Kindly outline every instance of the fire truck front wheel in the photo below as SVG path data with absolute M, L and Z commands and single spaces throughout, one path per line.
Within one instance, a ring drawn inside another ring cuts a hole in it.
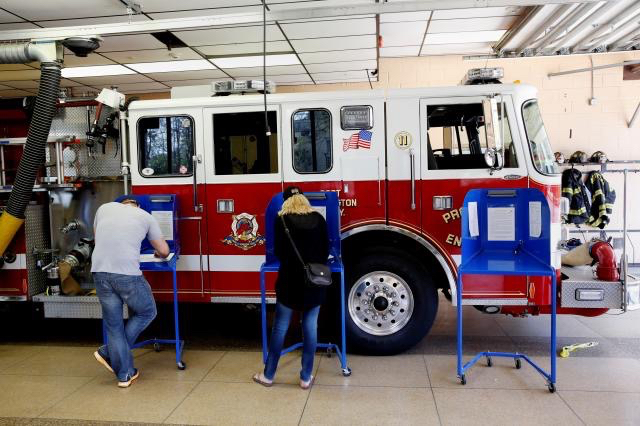
M 350 351 L 376 355 L 388 355 L 400 353 L 412 347 L 426 335 L 434 322 L 438 306 L 438 295 L 427 271 L 423 269 L 415 259 L 401 252 L 376 250 L 366 252 L 348 268 L 346 295 L 348 347 Z

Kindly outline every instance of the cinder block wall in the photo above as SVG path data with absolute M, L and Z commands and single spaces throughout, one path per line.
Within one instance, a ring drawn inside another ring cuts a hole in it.
M 640 159 L 640 118 L 632 130 L 628 128 L 627 124 L 640 100 L 640 80 L 622 81 L 622 67 L 594 71 L 593 79 L 595 105 L 589 105 L 591 94 L 591 72 L 548 78 L 548 73 L 573 69 L 590 67 L 592 57 L 594 65 L 612 64 L 628 60 L 640 60 L 640 52 L 508 59 L 476 60 L 463 60 L 463 56 L 443 56 L 412 58 L 384 58 L 380 59 L 379 81 L 373 83 L 374 88 L 401 88 L 458 85 L 469 68 L 499 66 L 505 69 L 505 82 L 519 81 L 537 86 L 544 121 L 549 133 L 554 151 L 560 151 L 568 155 L 579 149 L 590 154 L 597 150 L 603 150 L 613 159 Z M 370 88 L 367 82 L 318 85 L 280 86 L 277 92 L 326 91 Z

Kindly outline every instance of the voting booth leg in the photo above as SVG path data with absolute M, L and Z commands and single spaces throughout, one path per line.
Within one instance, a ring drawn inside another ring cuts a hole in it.
M 463 385 L 466 384 L 466 379 L 463 372 L 462 365 L 462 296 L 461 298 L 462 290 L 462 274 L 458 273 L 457 286 L 456 296 L 457 306 L 456 305 L 457 316 L 457 375 Z
M 267 314 L 266 293 L 265 272 L 261 270 L 260 274 L 261 296 L 261 316 L 262 346 L 263 364 L 266 364 L 267 357 L 268 353 L 267 332 Z
M 347 367 L 346 352 L 346 327 L 345 320 L 346 322 L 345 311 L 345 291 L 344 268 L 340 274 L 340 286 L 341 302 L 340 300 L 341 308 L 341 367 L 344 375 L 351 375 L 351 370 Z

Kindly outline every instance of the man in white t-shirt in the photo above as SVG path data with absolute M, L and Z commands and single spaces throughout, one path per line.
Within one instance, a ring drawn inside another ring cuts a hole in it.
M 165 258 L 169 255 L 169 248 L 163 237 L 158 223 L 152 215 L 140 208 L 135 198 L 126 198 L 119 203 L 113 202 L 104 204 L 97 210 L 94 223 L 95 247 L 92 256 L 92 271 L 98 297 L 101 303 L 103 320 L 108 342 L 93 353 L 98 361 L 118 377 L 118 387 L 128 387 L 140 374 L 135 368 L 130 348 L 136 341 L 141 332 L 152 322 L 157 312 L 151 288 L 140 270 L 140 250 L 142 241 L 147 237 L 155 250 L 156 256 Z M 129 307 L 129 318 L 125 326 L 123 318 L 123 303 Z

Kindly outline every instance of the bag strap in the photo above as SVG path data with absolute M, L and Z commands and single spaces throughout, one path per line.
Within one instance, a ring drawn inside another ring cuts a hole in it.
M 306 270 L 308 268 L 308 266 L 304 261 L 292 237 L 285 221 L 284 216 L 280 216 L 280 218 L 283 224 L 285 232 L 286 233 L 291 244 L 298 258 Z

